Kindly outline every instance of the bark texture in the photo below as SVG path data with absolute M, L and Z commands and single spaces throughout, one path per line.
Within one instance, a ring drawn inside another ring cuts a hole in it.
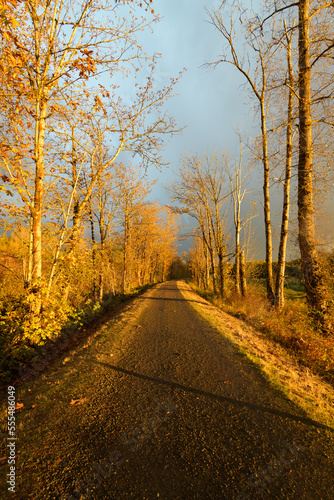
M 325 331 L 331 330 L 329 319 L 329 307 L 327 297 L 327 291 L 322 270 L 319 261 L 315 239 L 313 192 L 313 183 L 312 178 L 313 174 L 312 127 L 311 102 L 311 79 L 309 30 L 310 26 L 310 7 L 309 0 L 299 0 L 299 38 L 298 42 L 299 58 L 299 74 L 298 78 L 299 94 L 299 152 L 298 175 L 298 209 L 299 243 L 301 258 L 301 265 L 305 283 L 308 304 L 321 323 Z

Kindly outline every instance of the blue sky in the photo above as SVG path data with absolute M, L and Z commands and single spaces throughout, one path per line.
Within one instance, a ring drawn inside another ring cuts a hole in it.
M 245 81 L 235 68 L 227 64 L 220 64 L 214 69 L 203 68 L 204 63 L 217 60 L 222 52 L 222 37 L 209 22 L 209 16 L 207 12 L 219 7 L 221 2 L 217 0 L 166 0 L 162 2 L 155 2 L 156 9 L 163 20 L 153 25 L 153 34 L 145 34 L 141 41 L 147 54 L 161 53 L 162 57 L 157 64 L 155 75 L 156 84 L 161 87 L 169 83 L 169 77 L 177 77 L 179 72 L 187 68 L 175 90 L 176 94 L 167 104 L 166 109 L 175 119 L 178 126 L 186 128 L 181 134 L 170 139 L 164 150 L 164 158 L 171 164 L 160 172 L 153 168 L 148 171 L 149 180 L 158 179 L 149 198 L 163 204 L 171 204 L 171 198 L 164 188 L 179 170 L 179 159 L 184 154 L 206 154 L 215 150 L 219 152 L 224 149 L 230 152 L 232 159 L 239 155 L 239 140 L 235 131 L 240 127 L 249 140 L 259 134 L 259 123 L 244 85 Z M 250 192 L 244 202 L 244 213 L 249 212 L 251 199 L 257 202 L 258 216 L 253 222 L 256 238 L 253 248 L 253 258 L 264 259 L 265 254 L 262 200 L 262 180 L 260 167 L 252 172 L 249 187 Z M 271 191 L 274 251 L 277 247 L 282 201 L 282 195 Z M 296 245 L 289 244 L 288 251 L 288 258 L 298 258 L 298 251 Z M 185 250 L 188 244 L 183 244 L 181 250 Z M 189 225 L 189 221 L 184 217 L 184 223 Z M 328 231 L 328 223 L 322 230 Z M 290 227 L 295 233 L 295 225 Z M 128 89 L 130 99 L 132 90 Z M 232 222 L 228 229 L 232 230 Z M 245 164 L 247 159 L 244 152 Z M 256 0 L 253 5 L 260 2 Z M 296 240 L 292 233 L 292 239 Z
M 159 179 L 152 192 L 151 199 L 168 204 L 172 201 L 164 187 L 179 169 L 179 159 L 184 154 L 204 154 L 225 149 L 230 152 L 233 158 L 239 155 L 239 140 L 235 131 L 240 127 L 250 136 L 257 135 L 258 127 L 246 96 L 239 87 L 245 82 L 233 67 L 221 64 L 214 69 L 203 68 L 204 63 L 216 60 L 222 49 L 222 38 L 208 21 L 209 17 L 205 9 L 211 10 L 220 3 L 216 1 L 188 0 L 171 0 L 160 3 L 158 10 L 162 18 L 161 22 L 155 23 L 153 34 L 145 36 L 144 46 L 148 52 L 160 52 L 162 56 L 158 63 L 155 77 L 157 85 L 162 86 L 167 83 L 170 77 L 174 77 L 185 68 L 187 68 L 175 90 L 177 95 L 169 101 L 167 107 L 168 111 L 175 119 L 178 126 L 185 128 L 181 134 L 170 139 L 165 148 L 164 157 L 171 164 L 161 172 L 151 169 L 148 178 Z M 250 199 L 258 199 L 261 194 L 258 183 L 252 189 L 253 193 L 245 202 L 245 210 L 249 209 Z M 254 224 L 262 226 L 261 213 Z M 184 223 L 191 225 L 191 221 L 184 217 Z M 186 248 L 188 244 L 183 244 L 182 249 Z M 264 252 L 260 251 L 262 257 Z

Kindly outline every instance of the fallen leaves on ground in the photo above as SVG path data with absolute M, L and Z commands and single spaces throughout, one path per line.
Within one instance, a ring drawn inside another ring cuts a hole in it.
M 86 400 L 86 398 L 81 398 L 77 399 L 72 399 L 70 403 L 70 405 L 78 405 L 84 403 Z

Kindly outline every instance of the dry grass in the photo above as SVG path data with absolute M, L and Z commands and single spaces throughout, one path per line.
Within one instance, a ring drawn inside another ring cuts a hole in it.
M 332 340 L 323 338 L 314 328 L 311 321 L 306 317 L 306 306 L 302 303 L 291 303 L 281 315 L 268 308 L 268 304 L 256 288 L 249 292 L 247 300 L 230 297 L 225 303 L 215 297 L 208 297 L 215 307 L 205 300 L 201 299 L 201 304 L 191 302 L 192 306 L 216 328 L 232 341 L 247 357 L 257 364 L 270 383 L 286 395 L 289 399 L 297 404 L 313 419 L 326 425 L 334 426 L 334 390 L 332 384 L 328 383 L 325 379 L 333 381 L 334 346 Z M 182 291 L 186 298 L 193 298 L 193 291 L 197 288 L 192 284 L 193 290 L 189 286 L 189 292 Z
M 270 307 L 260 287 L 252 286 L 246 298 L 238 297 L 232 294 L 224 301 L 217 297 L 212 297 L 212 302 L 215 306 L 253 326 L 267 338 L 279 344 L 301 364 L 323 378 L 334 386 L 334 337 L 324 337 L 309 315 L 305 300 L 301 299 L 287 299 L 284 310 L 280 312 Z

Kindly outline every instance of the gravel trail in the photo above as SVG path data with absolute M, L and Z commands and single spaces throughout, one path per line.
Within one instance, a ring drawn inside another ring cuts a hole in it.
M 334 499 L 333 431 L 312 421 L 268 384 L 257 369 L 226 339 L 197 314 L 181 293 L 183 281 L 171 281 L 156 287 L 135 300 L 134 305 L 120 317 L 108 323 L 90 345 L 83 346 L 47 373 L 43 379 L 50 389 L 39 401 L 39 384 L 36 380 L 24 389 L 20 400 L 25 403 L 26 414 L 22 413 L 20 424 L 23 437 L 18 475 L 17 499 L 148 499 L 299 499 Z M 32 441 L 29 451 L 24 444 L 24 439 Z

